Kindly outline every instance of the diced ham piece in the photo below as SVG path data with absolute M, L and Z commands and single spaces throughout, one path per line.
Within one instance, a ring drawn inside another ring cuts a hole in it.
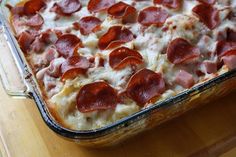
M 117 105 L 118 101 L 117 91 L 108 84 L 109 83 L 103 82 L 93 82 L 95 83 L 88 84 L 82 87 L 79 92 L 77 98 L 77 108 L 80 112 L 84 113 L 89 112 L 100 110 L 115 109 L 116 105 Z
M 161 73 L 156 73 L 148 69 L 142 69 L 133 75 L 129 81 L 126 89 L 126 93 L 128 97 L 135 101 L 138 105 L 142 107 L 146 105 L 148 103 L 154 103 L 165 90 L 165 83 Z
M 216 73 L 217 71 L 217 63 L 216 62 L 205 60 L 207 61 L 203 61 L 202 65 L 206 73 L 211 74 L 212 73 Z
M 175 82 L 185 88 L 189 88 L 193 86 L 195 83 L 193 76 L 193 75 L 183 70 L 180 70 L 177 74 L 175 80 Z
M 136 17 L 135 19 L 136 13 L 136 9 L 132 6 L 121 1 L 122 2 L 119 2 L 113 5 L 109 8 L 107 12 L 108 12 L 109 15 L 115 18 L 122 19 L 122 23 L 132 23 L 136 21 Z
M 132 32 L 128 29 L 124 27 L 120 26 L 111 26 L 108 31 L 101 37 L 100 38 L 98 42 L 98 46 L 101 50 L 114 48 L 119 46 L 124 43 L 128 42 L 134 39 L 134 36 Z
M 31 45 L 30 47 L 33 52 L 39 53 L 44 51 L 45 47 L 46 46 L 44 42 L 40 41 L 41 40 L 37 37 Z
M 201 22 L 205 24 L 208 28 L 212 30 L 217 27 L 220 23 L 221 22 L 220 19 L 219 13 L 218 9 L 217 9 L 210 5 L 206 4 L 200 4 L 196 6 L 192 9 L 193 14 L 194 12 L 195 14 L 198 18 L 199 18 Z
M 169 15 L 166 10 L 163 9 L 159 7 L 152 7 L 154 6 L 146 8 L 141 11 L 140 12 L 138 16 L 138 22 L 143 25 L 146 26 L 154 25 L 158 27 L 160 27 L 164 24 L 166 20 L 169 16 Z
M 159 4 L 165 6 L 169 8 L 176 9 L 180 9 L 182 4 L 182 0 L 154 0 L 154 4 Z
M 108 8 L 114 4 L 115 4 L 115 0 L 90 0 L 87 7 L 90 12 L 95 13 L 100 11 L 104 11 L 108 9 Z
M 60 68 L 62 64 L 65 60 L 64 58 L 57 58 L 53 60 L 52 60 L 48 68 L 47 69 L 46 73 L 50 76 L 55 77 L 53 78 L 58 78 L 62 75 L 61 70 Z
M 230 55 L 222 57 L 222 59 L 225 65 L 231 70 L 236 68 L 236 55 Z

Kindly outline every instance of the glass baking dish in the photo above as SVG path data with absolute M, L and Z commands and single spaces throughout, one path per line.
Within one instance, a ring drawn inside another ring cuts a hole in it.
M 15 4 L 20 0 L 4 0 L 1 2 L 0 15 L 1 24 L 0 35 L 0 43 L 1 49 L 4 48 L 4 51 L 0 53 L 0 73 L 3 86 L 6 91 L 10 96 L 17 97 L 23 97 L 33 99 L 35 102 L 43 119 L 50 129 L 59 135 L 82 145 L 95 147 L 108 146 L 119 142 L 142 131 L 149 129 L 183 113 L 188 110 L 207 102 L 217 97 L 222 96 L 236 88 L 236 69 L 225 73 L 210 80 L 194 86 L 194 87 L 168 99 L 159 102 L 132 115 L 122 119 L 114 123 L 99 129 L 82 131 L 78 130 L 76 131 L 65 128 L 56 122 L 50 113 L 38 87 L 35 78 L 26 61 L 23 54 L 20 49 L 9 24 L 9 12 L 5 5 L 6 3 Z

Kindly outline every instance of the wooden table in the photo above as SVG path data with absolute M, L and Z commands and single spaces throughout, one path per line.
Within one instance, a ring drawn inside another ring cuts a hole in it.
M 161 157 L 204 156 L 236 157 L 236 92 L 233 93 L 221 99 L 191 111 L 152 130 L 143 133 L 128 140 L 117 146 L 108 148 L 98 149 L 84 148 L 74 143 L 65 140 L 59 137 L 46 126 L 41 118 L 36 106 L 32 100 L 24 99 L 13 99 L 6 95 L 1 86 L 0 87 L 0 151 L 0 157 L 70 157 L 133 157 Z

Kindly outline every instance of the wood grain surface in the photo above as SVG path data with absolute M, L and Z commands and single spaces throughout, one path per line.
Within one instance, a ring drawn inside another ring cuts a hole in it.
M 147 131 L 124 142 L 119 145 L 108 148 L 97 149 L 85 148 L 78 145 L 72 142 L 67 141 L 58 136 L 45 125 L 33 101 L 28 99 L 14 99 L 6 95 L 1 86 L 0 89 L 0 151 L 3 157 L 7 156 L 16 157 L 112 157 L 160 157 L 177 157 L 192 156 L 196 157 L 209 156 L 236 157 L 236 92 L 231 93 L 231 94 L 220 99 L 193 110 L 185 114 L 151 130 Z

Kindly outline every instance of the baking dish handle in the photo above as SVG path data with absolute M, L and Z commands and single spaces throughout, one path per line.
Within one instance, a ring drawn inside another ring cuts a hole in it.
M 17 61 L 11 48 L 9 45 L 7 38 L 5 36 L 4 31 L 4 27 L 2 26 L 0 26 L 0 76 L 3 87 L 8 95 L 12 96 L 13 97 L 21 97 L 25 98 L 30 97 L 28 93 L 28 88 L 26 84 L 26 82 L 23 78 L 23 74 L 22 73 L 19 69 L 20 69 L 17 63 Z

